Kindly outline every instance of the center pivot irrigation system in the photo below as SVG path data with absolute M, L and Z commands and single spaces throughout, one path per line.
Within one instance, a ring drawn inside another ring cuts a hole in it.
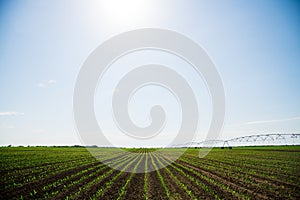
M 173 145 L 172 147 L 220 147 L 243 146 L 261 146 L 282 145 L 300 145 L 300 134 L 296 133 L 287 134 L 277 133 L 273 133 L 269 134 L 259 134 L 246 136 L 238 137 L 227 140 L 209 140 L 198 142 L 190 142 L 182 144 Z

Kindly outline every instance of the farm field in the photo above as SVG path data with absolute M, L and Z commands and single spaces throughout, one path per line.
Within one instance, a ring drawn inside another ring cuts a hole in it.
M 163 168 L 160 167 L 167 163 L 181 149 L 164 149 L 162 153 L 157 153 L 151 149 L 128 149 L 132 154 L 116 152 L 115 148 L 92 148 L 97 155 L 117 168 L 122 170 L 117 170 L 109 167 L 93 157 L 86 148 L 66 147 L 0 147 L 0 173 L 1 177 L 0 188 L 0 199 L 300 199 L 300 146 L 281 147 L 236 147 L 232 149 L 213 149 L 205 158 L 199 158 L 199 149 L 189 149 L 175 162 Z M 128 169 L 134 172 L 155 169 L 148 173 L 129 173 Z

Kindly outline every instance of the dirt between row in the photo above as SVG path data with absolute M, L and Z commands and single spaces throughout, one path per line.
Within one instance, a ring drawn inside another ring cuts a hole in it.
M 136 199 L 140 200 L 144 199 L 144 173 L 136 173 L 131 180 L 128 185 L 126 189 L 126 192 L 123 199 Z M 141 172 L 145 170 L 145 164 L 146 156 L 143 156 L 142 160 L 137 168 L 137 172 Z

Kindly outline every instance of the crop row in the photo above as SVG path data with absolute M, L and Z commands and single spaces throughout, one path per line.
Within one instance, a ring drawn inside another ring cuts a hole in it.
M 92 149 L 93 157 L 85 149 L 67 148 L 65 158 L 62 149 L 52 148 L 39 149 L 31 164 L 31 159 L 28 160 L 23 170 L 20 163 L 26 162 L 24 158 L 29 158 L 29 155 L 34 154 L 34 150 L 22 152 L 19 148 L 16 152 L 12 147 L 12 158 L 8 158 L 10 149 L 6 149 L 3 155 L 2 166 L 10 166 L 7 162 L 16 160 L 16 155 L 20 156 L 20 162 L 2 170 L 1 188 L 0 199 L 146 199 L 271 199 L 300 199 L 299 173 L 290 174 L 299 167 L 299 152 L 269 151 L 265 150 L 261 151 L 248 149 L 226 150 L 214 150 L 205 158 L 198 158 L 199 150 L 189 149 L 173 163 L 173 160 L 182 152 L 182 149 L 166 149 L 159 151 L 152 149 L 131 149 L 124 151 L 113 149 Z M 39 155 L 46 157 L 37 162 Z M 59 152 L 58 160 L 54 156 Z M 272 162 L 268 159 L 276 157 Z M 255 165 L 259 160 L 260 164 Z M 284 152 L 288 156 L 283 156 Z M 247 158 L 242 157 L 247 154 Z M 286 163 L 291 164 L 286 167 Z M 102 160 L 95 159 L 93 156 Z

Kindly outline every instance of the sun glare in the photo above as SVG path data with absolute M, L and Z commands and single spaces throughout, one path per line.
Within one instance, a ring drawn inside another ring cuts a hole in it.
M 107 20 L 112 21 L 112 23 L 125 24 L 129 25 L 132 24 L 145 20 L 145 16 L 147 13 L 147 1 L 139 0 L 126 0 L 128 1 L 120 0 L 112 0 L 108 1 L 105 1 L 105 3 L 102 3 L 102 8 L 107 18 Z

